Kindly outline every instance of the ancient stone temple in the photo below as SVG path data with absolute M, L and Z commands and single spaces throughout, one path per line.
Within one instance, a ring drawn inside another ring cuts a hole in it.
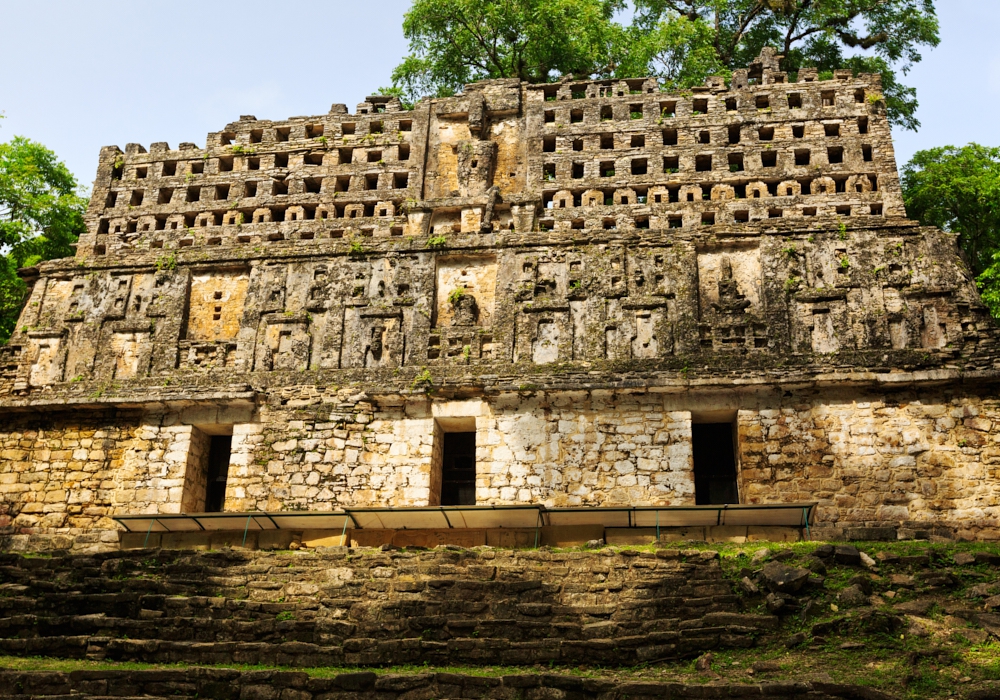
M 964 537 L 1000 537 L 996 332 L 950 234 L 920 226 L 905 215 L 879 77 L 838 71 L 828 81 L 805 69 L 792 82 L 769 51 L 749 69 L 680 94 L 663 93 L 655 79 L 558 82 L 538 85 L 502 80 L 472 84 L 455 97 L 423 100 L 407 112 L 394 97 L 369 97 L 352 113 L 338 103 L 325 115 L 266 122 L 247 115 L 209 135 L 205 144 L 104 147 L 77 256 L 22 271 L 31 291 L 15 335 L 0 351 L 0 508 L 10 543 L 41 535 L 117 543 L 116 515 L 170 513 L 329 511 L 352 507 L 534 504 L 550 508 L 815 502 L 813 532 L 932 533 Z

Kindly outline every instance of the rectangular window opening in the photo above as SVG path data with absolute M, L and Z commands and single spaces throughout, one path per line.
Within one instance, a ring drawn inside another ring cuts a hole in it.
M 715 505 L 739 503 L 734 442 L 734 427 L 732 423 L 694 423 L 692 427 L 692 441 L 694 468 L 696 505 Z
M 440 505 L 445 506 L 476 505 L 476 432 L 452 432 L 443 434 L 441 480 L 441 492 Z
M 213 435 L 208 437 L 210 441 L 207 459 L 207 476 L 205 512 L 222 512 L 224 508 L 232 444 L 232 435 Z

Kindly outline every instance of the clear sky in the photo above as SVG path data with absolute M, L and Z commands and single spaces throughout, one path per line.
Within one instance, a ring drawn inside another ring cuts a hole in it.
M 172 0 L 168 3 L 145 0 L 0 0 L 0 18 L 5 30 L 0 49 L 0 108 L 7 117 L 0 121 L 0 141 L 21 134 L 53 148 L 88 189 L 95 175 L 99 148 L 104 145 L 166 141 L 173 147 L 183 140 L 203 145 L 206 134 L 245 114 L 274 119 L 326 113 L 333 102 L 347 103 L 350 109 L 389 80 L 389 74 L 406 50 L 400 24 L 409 0 L 327 0 L 267 2 L 260 0 Z M 917 149 L 971 142 L 1000 146 L 995 120 L 1000 112 L 1000 53 L 997 49 L 1000 3 L 996 0 L 937 0 L 942 41 L 903 81 L 918 88 L 920 132 L 896 131 L 897 162 L 904 164 Z

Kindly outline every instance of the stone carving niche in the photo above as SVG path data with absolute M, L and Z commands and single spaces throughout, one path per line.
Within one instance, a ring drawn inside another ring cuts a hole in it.
M 432 327 L 427 346 L 428 360 L 455 360 L 467 362 L 492 359 L 493 345 L 492 327 L 494 318 L 498 268 L 495 256 L 449 256 L 440 258 L 437 262 L 435 304 L 433 312 Z
M 700 341 L 703 348 L 710 349 L 762 348 L 768 346 L 767 329 L 761 318 L 760 289 L 761 271 L 760 252 L 758 246 L 744 247 L 732 246 L 699 252 L 698 257 L 700 330 Z

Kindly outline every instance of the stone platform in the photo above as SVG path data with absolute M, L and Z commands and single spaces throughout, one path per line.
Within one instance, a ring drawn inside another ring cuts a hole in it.
M 246 664 L 303 667 L 417 664 L 516 665 L 541 663 L 623 665 L 696 656 L 708 649 L 750 647 L 756 633 L 777 627 L 775 616 L 742 614 L 740 601 L 722 575 L 717 552 L 658 550 L 654 552 L 559 552 L 444 548 L 427 551 L 390 551 L 338 548 L 294 552 L 133 550 L 82 556 L 25 557 L 12 554 L 0 555 L 0 654 L 159 663 Z
M 689 685 L 677 683 L 626 683 L 553 674 L 510 675 L 498 677 L 480 677 L 447 673 L 427 673 L 416 675 L 377 675 L 370 672 L 343 674 L 329 678 L 312 678 L 302 672 L 242 671 L 223 669 L 191 669 L 172 671 L 79 671 L 67 673 L 0 671 L 0 685 L 15 689 L 16 700 L 71 697 L 75 700 L 106 698 L 182 699 L 208 697 L 221 700 L 234 700 L 238 698 L 314 700 L 403 700 L 411 698 L 464 698 L 540 700 L 544 698 L 559 698 L 567 700 L 645 700 L 649 698 L 731 698 L 832 700 L 836 698 L 863 698 L 867 700 L 892 700 L 892 696 L 868 688 L 817 681 L 805 682 L 778 682 L 748 685 Z

